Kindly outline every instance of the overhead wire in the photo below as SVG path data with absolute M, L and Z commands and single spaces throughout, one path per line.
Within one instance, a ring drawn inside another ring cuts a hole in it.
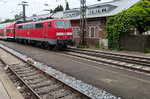
M 35 14 L 40 14 L 38 13 L 44 14 L 42 13 L 44 9 L 42 11 L 42 8 L 44 8 L 44 4 L 49 4 L 51 5 L 47 6 L 46 10 L 48 8 L 49 9 L 53 9 L 57 7 L 58 5 L 62 5 L 65 6 L 66 2 L 67 1 L 68 2 L 70 7 L 72 6 L 76 6 L 74 5 L 77 4 L 75 5 L 79 7 L 80 6 L 79 3 L 80 5 L 80 0 L 75 0 L 77 1 L 73 0 L 75 1 L 73 3 L 72 0 L 48 0 L 50 1 L 46 0 L 43 0 L 45 1 L 41 3 L 41 1 L 39 0 L 35 0 L 37 1 L 33 0 L 33 1 L 28 1 L 30 2 L 34 2 L 29 5 L 33 5 L 33 6 L 26 8 L 28 9 L 32 9 L 34 15 Z M 18 13 L 19 14 L 18 10 L 21 11 L 18 9 L 22 9 L 20 8 L 19 7 L 15 5 L 16 6 L 10 9 L 8 10 L 10 10 L 8 14 L 8 11 L 6 16 L 10 15 L 11 12 L 11 14 L 14 13 Z M 9 0 L 0 0 L 0 3 L 2 1 L 3 2 L 3 6 L 7 3 L 9 3 L 7 1 Z M 1 5 L 0 8 L 2 7 Z M 5 12 L 4 13 L 5 15 Z

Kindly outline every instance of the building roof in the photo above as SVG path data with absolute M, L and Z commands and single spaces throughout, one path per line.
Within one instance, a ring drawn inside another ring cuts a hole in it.
M 87 13 L 87 18 L 91 18 L 102 17 L 112 16 L 116 15 L 116 14 L 121 12 L 122 11 L 127 9 L 131 7 L 136 3 L 142 0 L 115 0 L 113 1 L 102 3 L 100 3 L 92 5 L 87 6 L 87 12 L 91 9 L 93 8 L 93 9 L 95 8 L 96 9 L 104 7 L 112 7 L 111 10 L 101 13 L 93 14 L 89 14 Z M 77 11 L 79 12 L 80 10 L 80 8 L 75 8 L 77 9 L 73 9 L 65 11 L 58 12 L 53 15 L 54 18 L 62 18 L 71 20 L 75 20 L 80 19 L 80 15 L 79 13 L 75 15 L 70 17 L 64 17 L 64 14 L 73 12 Z M 44 18 L 51 16 L 53 14 L 48 13 L 50 14 L 45 14 L 32 17 L 28 17 L 27 20 L 35 19 Z
M 122 12 L 122 11 L 127 9 L 131 7 L 136 3 L 142 0 L 114 0 L 114 1 L 103 3 L 96 4 L 94 5 L 88 6 L 88 8 L 96 6 L 94 7 L 98 6 L 96 7 L 100 6 L 98 7 L 106 5 L 116 6 L 117 7 L 112 10 L 104 13 L 89 15 L 87 15 L 87 18 L 104 17 L 117 15 L 116 14 L 121 12 Z M 80 19 L 80 15 L 75 17 L 74 17 L 68 19 L 73 20 Z

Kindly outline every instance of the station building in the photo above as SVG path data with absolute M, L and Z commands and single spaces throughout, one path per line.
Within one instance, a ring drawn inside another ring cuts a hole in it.
M 106 39 L 104 34 L 105 30 L 105 26 L 107 19 L 107 17 L 116 15 L 118 13 L 122 12 L 122 11 L 127 9 L 131 7 L 136 3 L 142 0 L 113 0 L 113 1 L 102 3 L 95 4 L 93 5 L 87 6 L 87 11 L 86 15 L 87 21 L 87 28 L 85 38 L 87 44 L 95 46 L 96 43 L 100 43 L 98 44 L 105 46 L 107 48 L 108 43 L 107 39 Z M 53 16 L 55 18 L 62 18 L 71 20 L 72 25 L 73 29 L 73 31 L 74 39 L 75 39 L 77 43 L 79 43 L 81 38 L 80 35 L 81 35 L 80 22 L 80 8 L 76 8 L 74 9 L 68 10 L 55 13 Z M 45 18 L 51 16 L 51 14 L 43 14 L 45 15 L 34 16 L 36 17 L 30 17 L 26 19 L 28 20 L 37 20 L 41 18 Z M 132 31 L 133 31 L 136 35 L 137 31 L 133 29 Z M 148 34 L 149 34 L 149 32 L 145 32 Z

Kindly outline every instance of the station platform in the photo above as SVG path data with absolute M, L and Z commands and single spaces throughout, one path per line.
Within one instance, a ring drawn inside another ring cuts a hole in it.
M 22 95 L 20 93 L 16 88 L 9 78 L 4 71 L 2 67 L 2 64 L 0 64 L 0 99 L 24 99 Z

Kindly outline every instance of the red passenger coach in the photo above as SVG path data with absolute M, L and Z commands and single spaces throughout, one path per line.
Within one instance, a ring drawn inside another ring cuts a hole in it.
M 6 28 L 8 24 L 9 23 L 5 24 L 7 23 L 3 24 L 0 24 L 0 39 L 6 39 Z
M 10 24 L 6 26 L 6 38 L 9 39 L 14 39 L 15 37 L 15 25 L 17 24 Z
M 59 19 L 54 19 L 50 20 L 47 20 L 34 22 L 30 22 L 21 24 L 18 24 L 16 25 L 15 38 L 20 41 L 24 41 L 29 43 L 31 42 L 35 42 L 41 44 L 47 45 L 50 44 L 52 46 L 57 46 L 55 45 L 66 47 L 68 45 L 72 45 L 73 43 L 72 39 L 73 37 L 72 28 L 69 20 Z

